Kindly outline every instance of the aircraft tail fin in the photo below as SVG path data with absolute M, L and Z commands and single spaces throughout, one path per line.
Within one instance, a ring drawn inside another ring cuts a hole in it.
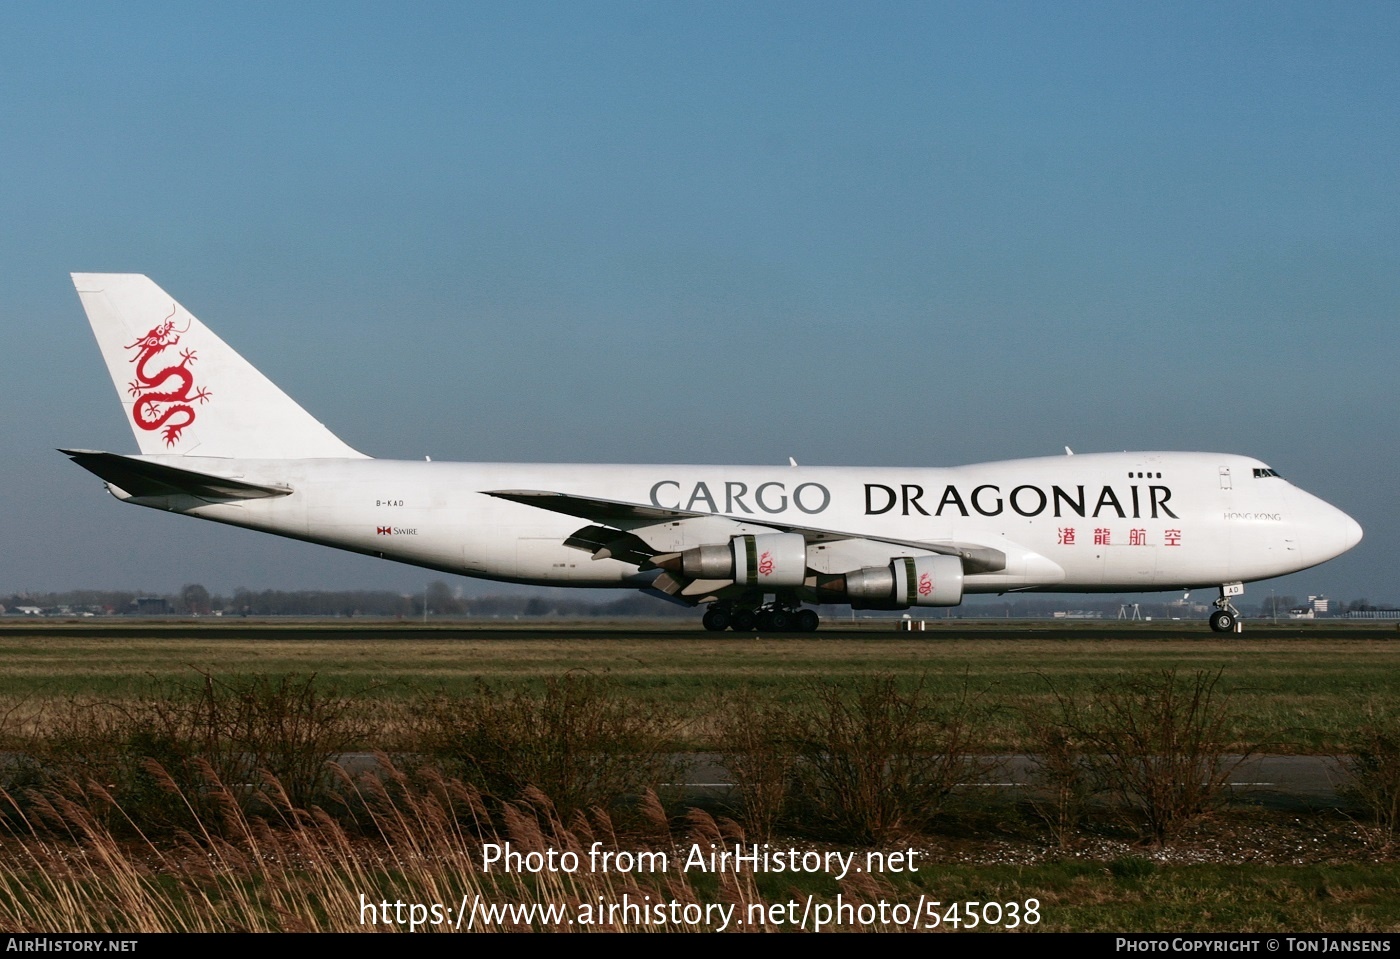
M 343 442 L 148 278 L 139 274 L 76 274 L 71 275 L 142 454 L 168 454 L 257 459 L 366 458 Z

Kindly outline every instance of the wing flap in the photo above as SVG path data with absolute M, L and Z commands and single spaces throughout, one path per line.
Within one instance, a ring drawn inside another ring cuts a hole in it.
M 592 553 L 594 560 L 615 559 L 645 568 L 656 552 L 637 536 L 604 526 L 593 525 L 579 529 L 565 540 L 563 545 Z

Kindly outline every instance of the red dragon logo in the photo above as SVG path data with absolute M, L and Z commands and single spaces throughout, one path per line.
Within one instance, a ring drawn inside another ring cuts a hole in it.
M 917 590 L 920 596 L 928 596 L 932 594 L 934 587 L 931 574 L 926 572 L 920 575 Z
M 774 562 L 770 551 L 766 551 L 761 554 L 758 565 L 758 570 L 761 575 L 767 576 L 772 574 L 774 570 Z
M 195 387 L 193 374 L 189 368 L 196 358 L 195 350 L 182 349 L 180 362 L 150 373 L 150 364 L 159 353 L 180 343 L 180 335 L 189 329 L 175 330 L 172 318 L 176 311 L 172 303 L 172 312 L 164 321 L 125 349 L 138 351 L 131 360 L 136 366 L 136 379 L 129 384 L 129 393 L 137 398 L 132 410 L 133 421 L 142 430 L 153 431 L 161 429 L 167 446 L 174 446 L 183 431 L 195 421 L 196 413 L 191 403 L 197 401 L 202 404 L 210 399 L 211 394 L 207 389 Z

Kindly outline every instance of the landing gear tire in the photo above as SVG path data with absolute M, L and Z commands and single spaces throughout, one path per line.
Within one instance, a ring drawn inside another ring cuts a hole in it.
M 1209 616 L 1209 623 L 1212 630 L 1218 633 L 1239 632 L 1241 627 L 1239 613 L 1231 602 L 1232 597 L 1242 596 L 1245 588 L 1241 582 L 1221 584 L 1219 598 L 1214 601 L 1215 611 Z
M 754 629 L 756 625 L 756 619 L 753 611 L 742 609 L 734 611 L 731 616 L 730 625 L 734 631 L 739 632 L 750 631 Z
M 1212 630 L 1218 633 L 1234 632 L 1238 618 L 1234 612 L 1226 610 L 1217 610 L 1209 616 L 1209 623 Z
M 707 610 L 702 619 L 702 624 L 707 631 L 725 631 L 731 625 L 732 617 L 729 611 L 721 608 L 712 607 Z
M 819 615 L 814 611 L 810 609 L 801 609 L 795 614 L 794 621 L 796 631 L 801 632 L 814 632 L 818 629 L 820 622 Z
M 766 628 L 773 631 L 782 632 L 792 631 L 794 627 L 794 617 L 790 611 L 780 608 L 770 611 L 767 615 L 768 624 Z

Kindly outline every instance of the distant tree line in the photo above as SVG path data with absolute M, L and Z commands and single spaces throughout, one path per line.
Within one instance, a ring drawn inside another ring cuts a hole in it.
M 528 595 L 464 597 L 446 581 L 433 581 L 423 593 L 403 594 L 387 590 L 297 591 L 235 589 L 231 595 L 212 593 L 201 584 L 187 584 L 174 594 L 140 593 L 129 591 L 78 590 L 0 595 L 0 606 L 11 615 L 25 608 L 42 610 L 47 615 L 98 615 L 140 612 L 185 615 L 423 618 L 425 599 L 429 617 L 458 618 L 694 617 L 697 612 L 638 593 L 601 600 L 603 594 L 581 591 L 570 596 Z M 1215 597 L 1214 589 L 1195 591 L 1190 606 L 1171 600 L 1142 601 L 1118 596 L 1064 596 L 1028 594 L 996 598 L 971 597 L 962 607 L 913 610 L 914 618 L 1047 618 L 1066 613 L 1114 619 L 1128 607 L 1128 615 L 1157 618 L 1196 618 Z M 1241 605 L 1247 616 L 1285 617 L 1290 610 L 1306 606 L 1306 598 L 1271 593 L 1260 598 L 1256 605 Z M 1331 602 L 1327 616 L 1343 616 L 1348 612 L 1392 608 L 1391 604 L 1374 605 L 1366 599 Z M 850 615 L 847 607 L 828 607 L 825 615 L 840 618 Z M 858 615 L 900 615 L 862 612 Z
M 537 595 L 463 597 L 446 582 L 434 581 L 424 593 L 404 594 L 386 590 L 298 591 L 235 589 L 231 595 L 212 593 L 201 584 L 187 584 L 176 594 L 92 590 L 16 593 L 0 598 L 4 611 L 12 614 L 24 608 L 38 608 L 48 615 L 125 614 L 141 610 L 164 611 L 177 615 L 374 617 L 379 618 L 422 618 L 426 599 L 429 616 L 454 618 L 563 617 L 645 617 L 694 616 L 693 611 L 636 593 L 600 601 L 598 594 L 555 598 Z

